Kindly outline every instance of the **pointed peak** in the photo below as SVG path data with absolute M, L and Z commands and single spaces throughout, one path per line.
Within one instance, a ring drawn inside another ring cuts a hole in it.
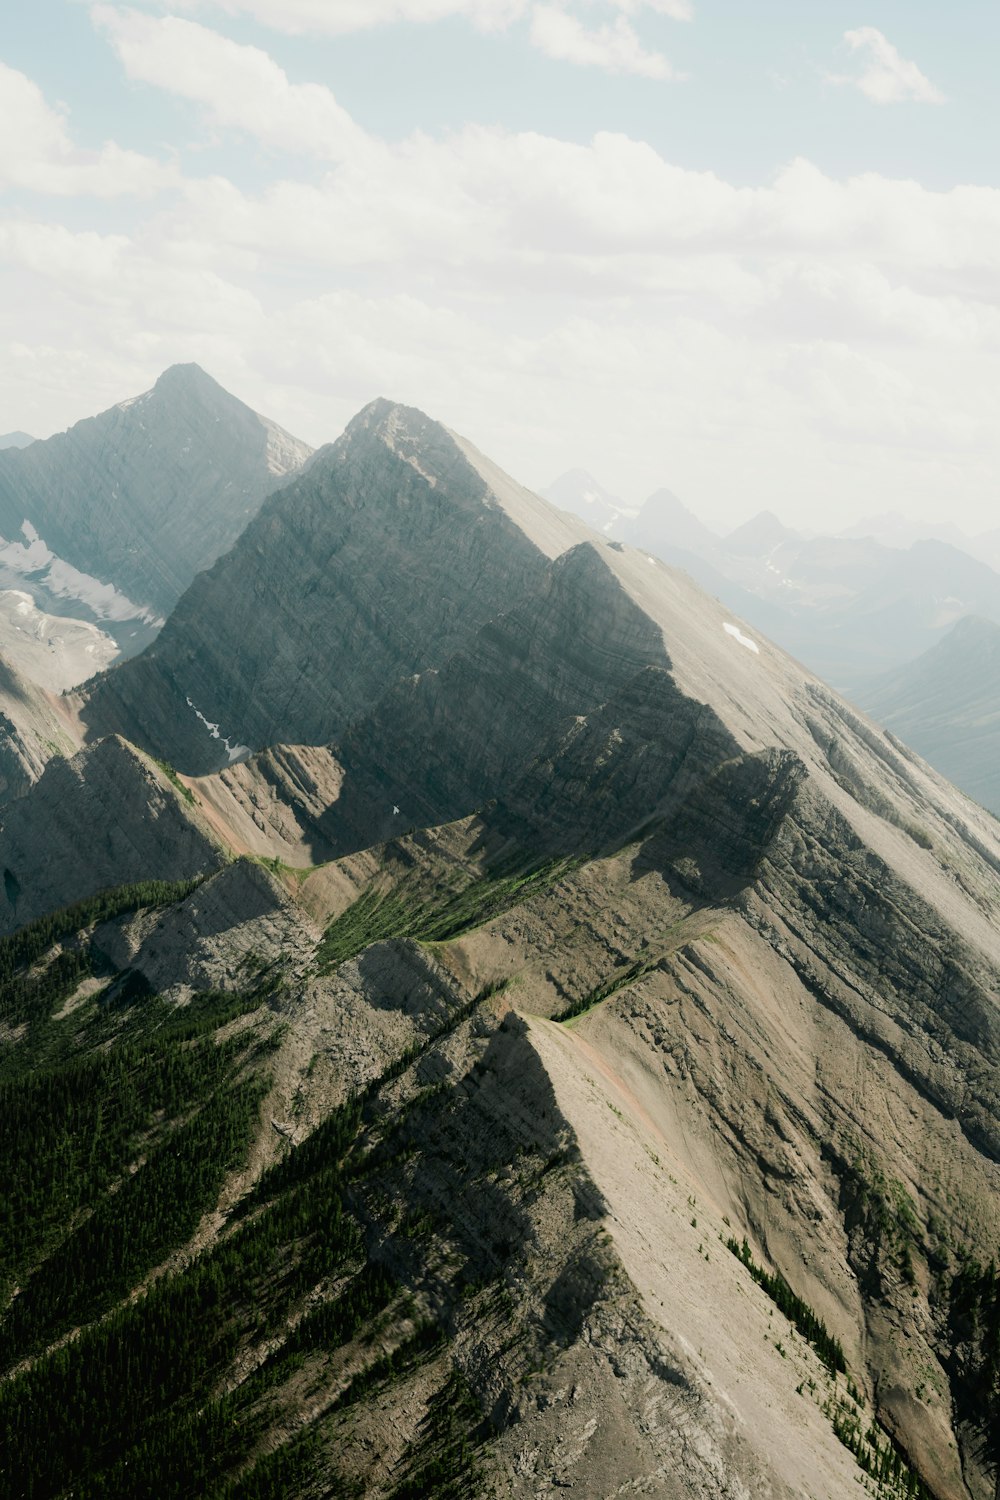
M 993 645 L 1000 641 L 1000 624 L 984 616 L 970 613 L 958 620 L 944 638 L 942 644 L 946 644 L 964 649 L 976 642 Z
M 419 409 L 384 397 L 378 397 L 368 403 L 346 426 L 344 437 L 354 437 L 361 433 L 371 433 L 381 438 L 390 448 L 394 448 L 398 439 L 417 440 L 431 433 L 444 434 L 447 429 Z
M 142 408 L 153 402 L 160 406 L 190 401 L 203 405 L 210 401 L 221 401 L 250 410 L 237 398 L 233 396 L 199 366 L 193 363 L 173 365 L 162 372 L 150 389 L 116 403 L 112 411 L 127 412 Z
M 672 491 L 664 487 L 653 492 L 643 504 L 640 514 L 647 518 L 654 515 L 662 519 L 672 518 L 681 519 L 688 523 L 694 523 L 701 531 L 714 535 L 697 514 Z
M 795 532 L 784 524 L 772 511 L 766 509 L 761 511 L 726 536 L 725 543 L 727 550 L 752 553 L 767 551 L 796 536 Z
M 209 387 L 219 390 L 224 389 L 195 362 L 174 364 L 163 371 L 156 381 L 153 390 L 164 390 Z

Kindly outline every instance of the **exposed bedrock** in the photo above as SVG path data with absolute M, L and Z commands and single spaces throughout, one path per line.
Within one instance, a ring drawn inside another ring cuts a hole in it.
M 153 648 L 93 684 L 84 715 L 96 735 L 116 730 L 195 774 L 215 769 L 226 760 L 219 741 L 212 740 L 187 700 L 233 744 L 258 749 L 277 742 L 320 744 L 336 739 L 398 679 L 443 661 L 476 629 L 542 577 L 550 553 L 564 550 L 577 536 L 568 524 L 559 544 L 545 552 L 505 509 L 450 435 L 421 414 L 380 400 L 362 411 L 335 445 L 320 452 L 303 474 L 265 504 L 231 551 L 189 588 Z
M 29 794 L 5 808 L 0 819 L 0 864 L 4 877 L 4 898 L 0 908 L 0 930 L 7 933 L 50 911 L 81 900 L 104 888 L 148 880 L 180 881 L 219 867 L 224 859 L 208 830 L 161 772 L 146 757 L 118 737 L 110 737 L 69 760 L 54 758 Z

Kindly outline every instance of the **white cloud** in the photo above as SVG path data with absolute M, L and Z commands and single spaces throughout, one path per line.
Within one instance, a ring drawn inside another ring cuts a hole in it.
M 506 31 L 514 22 L 530 16 L 530 41 L 548 56 L 571 63 L 658 78 L 676 77 L 663 55 L 645 50 L 627 18 L 646 10 L 683 22 L 694 18 L 691 0 L 596 0 L 621 13 L 614 21 L 588 28 L 572 10 L 573 0 L 538 3 L 534 0 L 175 0 L 175 10 L 192 12 L 212 10 L 231 16 L 248 15 L 272 29 L 293 34 L 341 35 L 401 22 L 429 24 L 461 16 L 484 32 Z M 94 12 L 108 11 L 111 7 L 98 5 Z M 593 7 L 595 0 L 583 1 Z
M 238 44 L 196 23 L 172 16 L 159 19 L 131 10 L 120 10 L 100 3 L 90 10 L 95 23 L 106 31 L 129 77 L 165 89 L 202 105 L 217 124 L 246 132 L 272 148 L 337 160 L 362 146 L 365 137 L 328 89 L 318 84 L 294 84 L 266 52 L 254 47 Z
M 626 14 L 635 15 L 645 8 L 678 21 L 689 21 L 693 19 L 694 9 L 689 0 L 610 0 L 610 3 Z
M 856 78 L 835 80 L 853 84 L 874 103 L 883 104 L 910 101 L 937 104 L 945 102 L 945 96 L 930 82 L 913 61 L 905 59 L 878 29 L 868 26 L 845 32 L 844 39 L 853 50 L 862 54 L 864 59 L 863 71 Z
M 232 17 L 246 15 L 275 30 L 296 34 L 344 34 L 405 21 L 421 25 L 463 16 L 482 31 L 504 31 L 515 22 L 529 16 L 529 41 L 548 56 L 574 65 L 649 78 L 679 78 L 662 53 L 647 50 L 628 19 L 647 9 L 676 21 L 690 21 L 695 12 L 689 0 L 584 0 L 618 10 L 618 18 L 588 28 L 573 9 L 573 0 L 421 0 L 173 0 L 177 11 L 219 10 Z M 102 2 L 90 7 L 95 21 L 110 30 L 130 75 L 155 83 L 168 69 L 167 56 L 175 57 L 183 47 L 186 21 L 171 16 L 172 42 L 162 60 L 149 52 L 148 41 L 158 23 L 132 10 L 118 10 Z M 264 97 L 273 99 L 279 89 L 295 89 L 273 64 L 265 70 L 262 51 L 253 71 L 267 81 Z M 250 104 L 231 103 L 227 114 L 247 113 Z M 306 118 L 315 106 L 303 97 L 300 112 Z M 218 111 L 220 123 L 239 123 Z M 219 36 L 219 52 L 228 44 Z M 280 86 L 272 76 L 280 74 Z
M 238 394 L 313 442 L 329 440 L 369 397 L 382 393 L 415 403 L 459 429 L 530 484 L 579 462 L 636 499 L 663 482 L 734 521 L 767 504 L 794 521 L 819 505 L 873 512 L 901 494 L 930 508 L 993 512 L 1000 447 L 995 415 L 996 360 L 1000 345 L 1000 190 L 978 186 L 941 192 L 871 174 L 840 180 L 799 159 L 755 189 L 673 165 L 648 144 L 605 132 L 585 144 L 479 126 L 387 144 L 364 134 L 322 86 L 293 84 L 264 52 L 220 38 L 203 26 L 166 17 L 112 30 L 130 71 L 237 130 L 310 157 L 253 191 L 221 177 L 189 179 L 154 203 L 117 216 L 113 236 L 9 216 L 0 235 L 0 267 L 7 285 L 0 379 L 4 426 L 42 431 L 147 387 L 167 363 L 195 358 Z
M 502 30 L 527 12 L 529 0 L 175 0 L 175 9 L 183 11 L 213 10 L 229 16 L 248 15 L 272 29 L 292 34 L 316 34 L 339 35 L 400 22 L 432 23 L 453 17 L 464 17 L 485 31 Z
M 647 51 L 628 20 L 623 16 L 594 28 L 589 28 L 569 12 L 554 4 L 538 4 L 533 9 L 530 35 L 532 44 L 551 58 L 582 66 L 596 66 L 611 72 L 629 73 L 656 79 L 669 79 L 676 76 L 667 59 L 660 53 Z
M 63 115 L 49 107 L 39 87 L 22 73 L 0 62 L 0 183 L 52 195 L 108 198 L 125 195 L 151 196 L 175 178 L 173 169 L 138 153 L 122 149 L 113 142 L 106 142 L 99 151 L 87 151 L 73 144 Z

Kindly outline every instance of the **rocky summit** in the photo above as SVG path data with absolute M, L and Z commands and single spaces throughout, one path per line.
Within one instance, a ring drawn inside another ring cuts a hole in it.
M 1000 1459 L 1000 824 L 682 572 L 587 527 L 522 488 L 464 440 L 415 410 L 378 400 L 261 507 L 230 551 L 192 582 L 152 647 L 100 676 L 60 710 L 85 748 L 51 763 L 0 815 L 5 898 L 0 956 L 1 1219 L 0 1442 L 16 1496 L 479 1497 L 857 1497 L 994 1500 Z
M 0 562 L 21 573 L 49 595 L 90 611 L 86 618 L 153 625 L 169 612 L 197 573 L 230 547 L 269 493 L 307 460 L 311 450 L 224 390 L 196 365 L 176 365 L 161 375 L 153 388 L 46 440 L 0 449 Z

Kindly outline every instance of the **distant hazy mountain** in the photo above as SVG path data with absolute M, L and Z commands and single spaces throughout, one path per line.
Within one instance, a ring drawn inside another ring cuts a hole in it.
M 858 535 L 804 537 L 783 524 L 772 512 L 763 511 L 724 538 L 717 537 L 668 491 L 660 491 L 619 531 L 624 539 L 690 572 L 705 588 L 836 687 L 851 693 L 880 673 L 911 660 L 933 646 L 962 617 L 973 612 L 1000 622 L 1000 575 L 982 559 L 945 540 L 926 538 L 903 547 L 890 545 L 860 528 Z
M 1000 572 L 1000 529 L 993 529 L 979 535 L 968 544 L 968 548 L 973 554 L 993 568 Z
M 35 440 L 31 435 L 19 430 L 0 435 L 0 449 L 16 448 L 20 449 L 32 444 Z
M 849 538 L 870 538 L 890 547 L 905 549 L 920 541 L 929 540 L 942 541 L 963 550 L 970 550 L 974 545 L 974 541 L 955 525 L 947 523 L 928 523 L 914 521 L 897 511 L 889 511 L 870 517 L 866 517 L 844 529 L 839 535 Z
M 937 645 L 910 663 L 871 682 L 858 696 L 861 704 L 878 720 L 924 756 L 935 768 L 1000 817 L 1000 623 L 970 615 L 957 623 Z
M 604 488 L 592 475 L 581 469 L 572 469 L 562 475 L 539 493 L 553 504 L 578 516 L 596 531 L 618 534 L 618 528 L 623 519 L 631 516 L 635 513 L 620 499 Z
M 165 372 L 151 390 L 44 441 L 0 452 L 0 581 L 31 588 L 41 606 L 51 608 L 68 599 L 125 637 L 124 621 L 140 621 L 148 628 L 170 611 L 193 577 L 230 547 L 267 495 L 305 461 L 311 450 L 229 394 L 196 365 L 178 365 Z
M 706 526 L 669 490 L 664 488 L 653 493 L 644 503 L 637 514 L 622 525 L 618 534 L 633 545 L 672 562 L 674 553 L 681 551 L 697 555 L 707 560 L 715 560 L 721 544 L 719 537 Z
M 740 555 L 745 554 L 757 557 L 764 556 L 783 544 L 797 540 L 798 534 L 783 524 L 773 512 L 766 510 L 760 512 L 727 535 L 723 541 L 726 552 Z

